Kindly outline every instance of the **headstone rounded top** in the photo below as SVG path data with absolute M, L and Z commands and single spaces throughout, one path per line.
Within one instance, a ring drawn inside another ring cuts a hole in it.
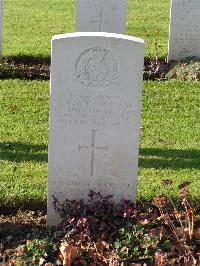
M 103 49 L 98 47 L 94 47 L 87 50 L 82 53 L 79 57 L 76 63 L 75 68 L 75 74 L 80 83 L 86 86 L 93 87 L 104 87 L 104 88 L 109 86 L 116 82 L 117 79 L 118 81 L 118 66 L 111 52 L 106 49 Z
M 97 37 L 111 38 L 125 40 L 134 42 L 142 44 L 144 44 L 144 40 L 140 38 L 135 37 L 127 35 L 113 33 L 101 32 L 76 32 L 72 33 L 68 33 L 55 35 L 52 37 L 52 41 L 61 41 L 64 39 L 81 37 L 85 37 L 87 38 L 92 37 L 96 38 Z

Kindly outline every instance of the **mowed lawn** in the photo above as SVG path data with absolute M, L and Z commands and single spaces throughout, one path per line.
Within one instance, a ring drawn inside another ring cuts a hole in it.
M 176 197 L 178 190 L 178 185 L 185 181 L 191 182 L 189 187 L 193 197 L 200 203 L 200 184 L 199 177 L 200 163 L 199 140 L 200 124 L 200 88 L 199 83 L 174 81 L 166 82 L 144 82 L 139 168 L 137 200 L 150 199 L 162 192 L 161 180 L 168 179 L 174 181 L 170 192 L 171 196 Z M 49 95 L 49 81 L 26 81 L 16 79 L 11 80 L 0 80 L 0 206 L 8 205 L 15 206 L 38 207 L 46 204 L 47 191 L 48 137 Z M 40 60 L 50 57 L 50 42 L 53 35 L 63 33 L 75 31 L 75 0 L 4 0 L 3 49 L 3 55 L 20 58 L 25 57 L 31 59 L 36 57 Z M 145 39 L 145 57 L 152 57 L 167 58 L 167 53 L 170 5 L 170 0 L 129 0 L 127 14 L 127 34 Z
M 180 82 L 172 81 L 170 82 L 144 82 L 140 153 L 138 185 L 138 199 L 151 199 L 161 192 L 160 181 L 164 179 L 171 179 L 174 183 L 172 187 L 171 195 L 175 197 L 178 190 L 178 185 L 184 181 L 191 181 L 190 190 L 194 198 L 200 202 L 200 189 L 199 174 L 200 162 L 199 143 L 200 115 L 199 84 L 194 82 Z M 38 203 L 45 204 L 47 193 L 47 155 L 48 133 L 49 99 L 49 81 L 42 81 L 4 80 L 0 82 L 0 122 L 0 177 L 0 205 L 9 204 L 13 206 L 23 205 L 28 206 L 34 205 L 38 207 Z
M 31 0 L 4 0 L 4 13 L 3 36 L 3 54 L 6 56 L 15 56 L 46 57 L 50 56 L 50 41 L 53 35 L 75 31 L 75 0 L 39 0 L 35 1 Z M 128 0 L 127 21 L 127 34 L 130 35 L 142 38 L 145 40 L 145 57 L 153 57 L 157 56 L 167 58 L 168 31 L 169 27 L 170 3 L 170 0 Z

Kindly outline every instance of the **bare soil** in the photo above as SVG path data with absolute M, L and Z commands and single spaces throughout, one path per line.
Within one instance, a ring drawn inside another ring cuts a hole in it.
M 0 215 L 0 263 L 14 257 L 16 252 L 16 248 L 20 245 L 25 244 L 27 240 L 29 240 L 34 234 L 38 235 L 45 231 L 46 219 L 46 214 L 41 211 L 22 211 L 17 211 L 12 214 Z
M 41 80 L 46 80 L 50 79 L 50 58 L 45 58 L 29 57 L 4 57 L 2 63 L 0 66 L 0 79 L 15 78 L 32 80 L 36 79 Z M 164 59 L 157 60 L 153 59 L 145 59 L 144 70 L 144 80 L 165 80 L 165 74 L 170 70 L 171 64 L 166 62 Z

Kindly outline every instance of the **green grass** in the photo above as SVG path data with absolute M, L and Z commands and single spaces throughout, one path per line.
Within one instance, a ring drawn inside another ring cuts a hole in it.
M 75 17 L 75 0 L 39 0 L 35 1 L 31 0 L 4 0 L 3 50 L 3 54 L 6 56 L 17 56 L 46 57 L 50 55 L 50 41 L 53 35 L 63 33 L 74 31 Z M 127 27 L 127 34 L 145 39 L 145 55 L 153 57 L 157 55 L 160 57 L 167 57 L 167 52 L 168 34 L 169 22 L 170 0 L 128 0 Z M 158 47 L 156 50 L 156 42 Z
M 13 80 L 5 80 L 0 82 L 0 102 L 1 110 L 0 115 L 1 119 L 0 130 L 0 171 L 1 175 L 0 184 L 0 197 L 2 204 L 8 204 L 17 205 L 18 203 L 29 204 L 39 201 L 45 201 L 46 196 L 47 174 L 47 158 L 48 126 L 49 87 L 49 82 L 45 82 Z
M 144 82 L 141 139 L 138 185 L 138 199 L 151 199 L 161 191 L 160 181 L 164 179 L 170 179 L 174 181 L 170 194 L 175 197 L 180 183 L 187 180 L 192 181 L 190 189 L 194 198 L 200 202 L 199 191 L 200 187 L 199 180 L 200 156 L 198 151 L 200 122 L 199 83 L 172 81 L 163 83 L 155 82 Z M 37 81 L 5 80 L 0 82 L 0 171 L 1 175 L 0 184 L 0 205 L 9 204 L 14 206 L 21 205 L 32 205 L 46 202 L 47 188 L 47 154 L 48 132 L 49 86 L 49 81 Z M 68 32 L 74 32 L 75 16 L 75 0 L 40 0 L 36 2 L 31 0 L 4 0 L 4 9 L 3 55 L 8 56 L 25 57 L 30 58 L 37 57 L 41 60 L 50 56 L 50 41 L 53 35 Z M 127 25 L 127 34 L 145 39 L 145 57 L 167 57 L 167 51 L 169 20 L 169 0 L 129 0 L 128 4 Z
M 178 190 L 178 185 L 183 181 L 188 180 L 192 182 L 190 189 L 194 198 L 200 202 L 200 197 L 199 193 L 200 189 L 199 174 L 200 163 L 199 142 L 200 117 L 199 84 L 194 82 L 179 82 L 172 81 L 163 83 L 155 82 L 144 82 L 141 139 L 138 185 L 138 199 L 151 199 L 156 195 L 160 193 L 160 181 L 167 178 L 175 181 L 172 190 L 171 195 L 175 197 Z M 49 81 L 35 81 L 5 80 L 0 82 L 0 157 L 0 201 L 0 205 L 9 204 L 16 206 L 20 204 L 30 206 L 40 202 L 46 203 L 47 187 L 47 154 L 48 132 L 49 94 Z
M 39 57 L 46 57 L 50 55 L 50 41 L 53 35 L 73 31 L 74 27 L 74 0 L 39 0 L 35 1 L 29 0 L 4 0 L 4 6 L 3 45 L 4 55 L 9 56 L 23 56 L 21 55 Z
M 192 181 L 190 188 L 193 196 L 200 202 L 200 197 L 199 193 L 200 187 L 199 177 L 200 163 L 199 139 L 200 121 L 199 119 L 200 115 L 199 84 L 194 82 L 170 81 L 172 82 L 145 82 L 145 88 L 143 92 L 142 130 L 141 135 L 139 182 L 138 185 L 138 198 L 143 198 L 150 199 L 161 191 L 160 180 L 165 179 L 171 179 L 174 183 L 172 187 L 171 195 L 175 197 L 178 190 L 178 185 L 184 181 Z

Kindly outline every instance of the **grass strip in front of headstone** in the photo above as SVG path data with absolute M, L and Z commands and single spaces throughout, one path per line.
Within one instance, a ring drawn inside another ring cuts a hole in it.
M 48 131 L 48 117 L 49 95 L 49 82 L 40 82 L 36 81 L 28 82 L 19 80 L 5 80 L 0 82 L 1 122 L 0 129 L 0 142 L 1 150 L 0 155 L 1 189 L 1 201 L 3 205 L 8 203 L 12 207 L 29 204 L 37 206 L 38 202 L 43 204 L 45 206 L 46 197 L 47 175 L 47 153 Z
M 200 160 L 199 145 L 199 130 L 200 126 L 198 118 L 200 114 L 199 91 L 199 82 L 191 82 L 172 81 L 168 82 L 145 82 L 144 84 L 141 132 L 140 153 L 139 169 L 138 194 L 138 199 L 150 199 L 154 196 L 160 194 L 161 189 L 160 180 L 165 179 L 173 180 L 173 184 L 170 196 L 175 198 L 178 191 L 178 185 L 184 181 L 191 181 L 192 184 L 189 187 L 193 198 L 199 202 L 199 165 Z
M 164 179 L 170 179 L 174 181 L 169 195 L 175 199 L 178 191 L 178 185 L 184 181 L 190 181 L 189 189 L 195 201 L 200 202 L 199 191 L 200 187 L 199 182 L 199 127 L 200 106 L 199 99 L 199 84 L 195 82 L 183 82 L 179 81 L 161 82 L 148 82 L 144 82 L 140 148 L 139 171 L 137 193 L 138 200 L 152 200 L 153 197 L 160 194 L 160 181 Z M 47 192 L 47 156 L 48 134 L 49 96 L 49 81 L 33 81 L 11 80 L 4 80 L 0 82 L 0 104 L 1 108 L 0 117 L 0 170 L 1 174 L 0 185 L 1 189 L 0 194 L 1 206 L 32 208 L 38 209 L 38 203 L 45 205 Z

